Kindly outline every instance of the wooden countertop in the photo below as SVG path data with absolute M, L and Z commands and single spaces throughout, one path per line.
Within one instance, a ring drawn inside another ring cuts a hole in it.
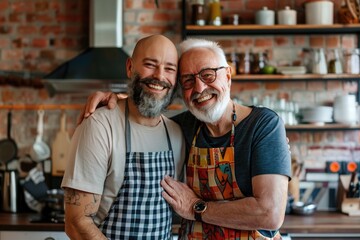
M 344 214 L 335 212 L 316 212 L 314 215 L 308 216 L 286 215 L 284 223 L 281 229 L 281 233 L 360 233 L 360 216 L 354 217 L 350 217 Z M 64 231 L 64 224 L 58 223 L 32 223 L 31 220 L 35 219 L 39 216 L 36 214 L 22 213 L 18 214 L 4 213 L 0 213 L 0 231 Z M 173 226 L 173 231 L 177 232 L 177 226 Z
M 318 212 L 311 216 L 290 215 L 286 215 L 285 220 L 281 229 L 279 230 L 283 233 L 360 233 L 360 216 L 349 216 L 345 214 L 337 212 Z

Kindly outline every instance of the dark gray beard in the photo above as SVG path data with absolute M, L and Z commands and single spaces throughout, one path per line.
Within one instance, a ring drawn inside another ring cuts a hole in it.
M 142 84 L 146 84 L 144 82 L 152 81 L 156 81 L 158 84 L 158 81 L 150 78 L 145 78 L 141 79 L 140 75 L 136 73 L 128 85 L 129 97 L 132 98 L 139 111 L 142 116 L 152 118 L 157 117 L 161 115 L 161 113 L 165 112 L 170 103 L 172 102 L 174 94 L 174 90 L 171 85 L 168 89 L 168 93 L 161 100 L 155 95 L 151 93 L 147 92 L 143 89 Z M 166 84 L 168 83 L 163 83 Z

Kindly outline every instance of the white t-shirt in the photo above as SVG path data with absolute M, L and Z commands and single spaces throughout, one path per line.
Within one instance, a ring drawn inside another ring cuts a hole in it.
M 125 100 L 121 100 L 115 109 L 110 110 L 105 107 L 97 109 L 89 118 L 84 120 L 77 128 L 71 140 L 71 146 L 69 150 L 68 161 L 62 182 L 61 187 L 67 187 L 91 193 L 102 195 L 100 206 L 94 221 L 98 224 L 105 218 L 123 182 L 126 158 L 125 141 Z M 164 120 L 170 137 L 174 157 L 176 177 L 179 178 L 183 174 L 185 155 L 185 145 L 183 136 L 180 127 L 173 121 L 164 116 L 162 121 L 156 126 L 154 127 L 143 126 L 132 121 L 129 116 L 131 136 L 131 152 L 147 152 L 164 151 L 169 150 L 165 129 L 163 122 Z

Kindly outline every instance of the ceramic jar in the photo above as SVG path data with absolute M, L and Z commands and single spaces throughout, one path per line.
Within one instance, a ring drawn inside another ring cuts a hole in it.
M 286 6 L 285 9 L 281 10 L 278 11 L 277 16 L 277 20 L 278 24 L 283 25 L 296 25 L 297 21 L 297 12 L 294 10 L 290 9 L 290 7 L 288 6 Z
M 255 19 L 255 23 L 261 25 L 274 25 L 275 21 L 275 13 L 273 10 L 269 10 L 267 7 L 263 7 L 262 9 L 256 12 Z
M 309 0 L 305 2 L 305 6 L 306 24 L 322 25 L 333 24 L 333 20 L 334 4 L 332 1 L 326 0 Z

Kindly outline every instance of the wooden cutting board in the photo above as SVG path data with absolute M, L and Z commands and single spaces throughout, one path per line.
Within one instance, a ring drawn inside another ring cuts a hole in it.
M 52 144 L 52 175 L 55 176 L 63 176 L 65 169 L 67 161 L 67 154 L 70 147 L 70 138 L 68 132 L 67 132 L 65 127 L 66 121 L 66 113 L 62 111 L 60 122 L 60 128 L 56 135 L 56 136 Z

